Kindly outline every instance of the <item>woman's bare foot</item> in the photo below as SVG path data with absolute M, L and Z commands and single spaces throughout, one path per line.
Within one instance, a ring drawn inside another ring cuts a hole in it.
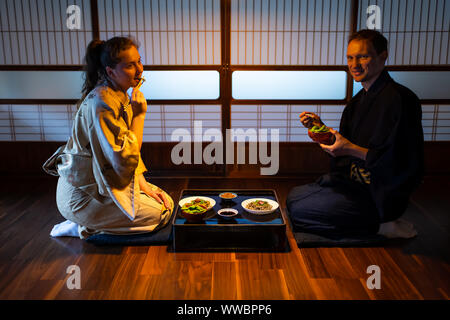
M 416 236 L 417 232 L 414 227 L 412 223 L 409 222 L 402 219 L 397 219 L 397 220 L 381 224 L 378 233 L 380 235 L 382 235 L 388 238 L 412 238 Z

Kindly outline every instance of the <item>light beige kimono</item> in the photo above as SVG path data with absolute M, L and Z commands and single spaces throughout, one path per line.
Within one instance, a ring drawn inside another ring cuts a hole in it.
M 122 97 L 105 84 L 97 87 L 89 93 L 80 106 L 75 117 L 71 136 L 66 145 L 59 148 L 43 167 L 47 173 L 60 176 L 57 188 L 57 205 L 60 212 L 65 218 L 78 224 L 81 239 L 97 233 L 126 234 L 148 232 L 164 226 L 170 219 L 173 208 L 173 200 L 165 193 L 171 204 L 169 210 L 152 198 L 140 191 L 139 176 L 147 170 L 142 160 L 136 136 L 130 129 L 132 117 L 132 108 L 126 95 Z M 163 191 L 156 186 L 149 184 L 152 189 Z

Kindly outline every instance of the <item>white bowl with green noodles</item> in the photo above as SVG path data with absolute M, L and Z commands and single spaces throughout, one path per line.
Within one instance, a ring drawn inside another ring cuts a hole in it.
M 205 213 L 209 210 L 213 208 L 216 203 L 214 199 L 208 197 L 200 196 L 194 196 L 192 197 L 188 197 L 183 199 L 179 201 L 179 205 L 181 210 L 181 214 L 186 220 L 194 222 L 200 222 L 205 217 Z
M 270 199 L 262 198 L 251 198 L 253 199 L 249 199 L 242 201 L 241 205 L 245 211 L 246 211 L 253 214 L 268 214 L 272 213 L 278 209 L 279 205 L 276 201 Z

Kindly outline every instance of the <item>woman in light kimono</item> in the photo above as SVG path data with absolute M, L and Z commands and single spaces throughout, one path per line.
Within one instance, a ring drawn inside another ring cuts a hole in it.
M 75 117 L 71 136 L 65 146 L 60 147 L 57 151 L 44 165 L 44 170 L 51 174 L 60 176 L 57 187 L 57 205 L 60 212 L 66 219 L 78 224 L 78 233 L 81 239 L 97 233 L 126 234 L 149 232 L 162 227 L 169 222 L 173 209 L 173 201 L 167 193 L 146 181 L 143 174 L 147 170 L 141 159 L 140 151 L 142 143 L 144 122 L 147 109 L 146 99 L 141 91 L 136 87 L 142 77 L 143 69 L 137 45 L 131 38 L 115 37 L 107 41 L 93 40 L 88 46 L 85 58 L 85 81 L 82 92 L 83 96 Z M 129 98 L 127 92 L 130 87 L 134 87 Z

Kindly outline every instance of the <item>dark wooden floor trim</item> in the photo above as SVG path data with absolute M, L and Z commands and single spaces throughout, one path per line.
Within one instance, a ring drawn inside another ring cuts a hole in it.
M 261 165 L 258 157 L 258 164 L 253 165 L 247 164 L 239 164 L 227 165 L 227 173 L 224 174 L 225 164 L 206 165 L 202 160 L 202 164 L 188 164 L 174 165 L 171 160 L 171 150 L 178 143 L 174 142 L 158 143 L 144 143 L 141 150 L 143 159 L 147 165 L 151 175 L 157 176 L 188 177 L 203 177 L 208 176 L 237 178 L 242 177 L 268 178 L 273 176 L 260 176 L 260 168 L 269 165 Z M 0 169 L 0 176 L 19 175 L 45 175 L 41 166 L 55 151 L 64 142 L 50 142 L 0 141 L 0 149 L 5 151 L 2 154 L 2 165 Z M 329 157 L 316 144 L 307 142 L 287 142 L 278 144 L 280 153 L 278 177 L 288 177 L 293 175 L 314 176 L 327 172 L 329 168 Z M 425 142 L 425 174 L 430 175 L 450 175 L 450 168 L 448 161 L 450 157 L 450 141 Z M 202 149 L 203 150 L 210 143 L 204 143 Z M 246 151 L 246 163 L 248 163 L 248 151 Z M 192 145 L 192 154 L 195 149 Z M 235 149 L 235 158 L 237 153 Z

